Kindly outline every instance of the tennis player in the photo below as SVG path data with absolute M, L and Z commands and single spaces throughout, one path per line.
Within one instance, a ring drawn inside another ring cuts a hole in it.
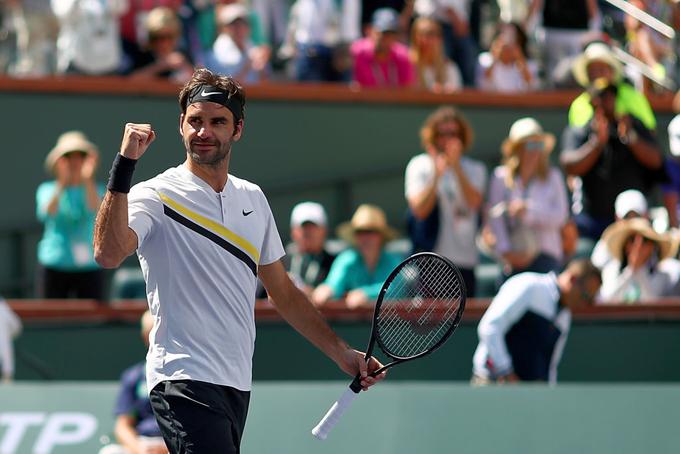
M 332 331 L 304 294 L 291 282 L 280 260 L 284 251 L 268 202 L 259 186 L 228 173 L 232 145 L 240 139 L 243 131 L 245 97 L 241 86 L 232 78 L 199 69 L 180 92 L 180 130 L 186 152 L 185 162 L 131 188 L 131 180 L 134 167 L 156 137 L 151 124 L 126 124 L 120 151 L 114 161 L 107 190 L 96 220 L 94 245 L 96 261 L 105 268 L 116 268 L 129 255 L 136 251 L 146 280 L 148 304 L 154 320 L 147 357 L 147 378 L 152 406 L 170 453 L 238 453 L 250 398 L 255 331 L 254 306 L 257 276 L 261 280 L 282 317 L 350 375 L 361 374 L 363 390 L 385 377 L 381 374 L 374 378 L 368 375 L 381 366 L 373 357 L 366 364 L 363 353 L 353 350 Z

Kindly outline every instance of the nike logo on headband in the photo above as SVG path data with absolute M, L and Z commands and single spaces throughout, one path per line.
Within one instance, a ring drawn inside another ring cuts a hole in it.
M 222 92 L 206 92 L 204 89 L 201 93 L 201 96 L 205 96 L 216 95 L 222 94 Z

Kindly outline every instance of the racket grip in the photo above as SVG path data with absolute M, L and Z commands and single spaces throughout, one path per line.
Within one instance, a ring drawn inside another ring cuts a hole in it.
M 342 415 L 359 393 L 348 387 L 345 391 L 329 410 L 326 414 L 312 431 L 312 433 L 318 440 L 325 440 L 332 429 L 340 419 Z

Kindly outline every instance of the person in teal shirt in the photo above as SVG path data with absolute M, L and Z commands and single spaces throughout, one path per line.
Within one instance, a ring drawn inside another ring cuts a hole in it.
M 40 265 L 37 289 L 38 296 L 44 298 L 80 298 L 103 299 L 104 281 L 103 270 L 95 263 L 93 251 L 93 238 L 94 222 L 97 210 L 105 191 L 104 186 L 93 181 L 98 159 L 97 149 L 81 131 L 69 131 L 60 136 L 56 145 L 47 156 L 45 163 L 46 170 L 53 175 L 56 179 L 41 183 L 36 192 L 37 218 L 45 225 L 43 235 L 38 245 L 38 261 Z
M 385 243 L 397 236 L 396 231 L 387 224 L 385 215 L 382 209 L 374 205 L 362 204 L 355 212 L 350 222 L 346 222 L 338 227 L 337 235 L 353 246 L 339 254 L 332 265 L 327 278 L 313 293 L 312 300 L 316 305 L 322 305 L 332 299 L 338 299 L 344 297 L 348 307 L 353 308 L 370 305 L 375 302 L 383 284 L 391 272 L 403 260 L 400 255 L 385 250 Z

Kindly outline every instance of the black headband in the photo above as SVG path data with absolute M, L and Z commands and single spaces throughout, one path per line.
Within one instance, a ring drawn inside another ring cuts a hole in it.
M 212 102 L 220 104 L 224 106 L 231 111 L 234 117 L 234 122 L 237 123 L 242 119 L 241 114 L 243 105 L 239 100 L 231 96 L 223 89 L 210 85 L 203 84 L 196 87 L 191 90 L 187 99 L 187 107 L 196 102 Z

